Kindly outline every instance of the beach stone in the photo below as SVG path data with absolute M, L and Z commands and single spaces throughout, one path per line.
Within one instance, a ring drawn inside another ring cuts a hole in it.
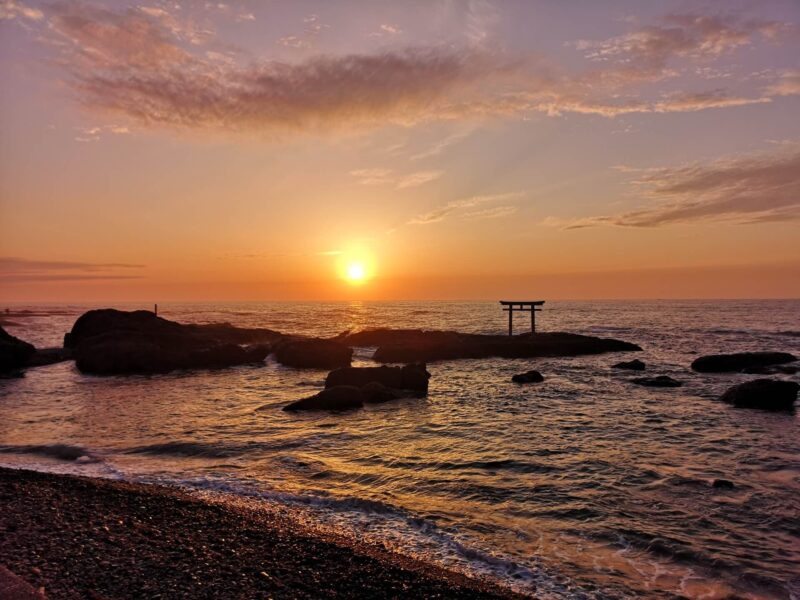
M 430 375 L 424 363 L 412 363 L 401 367 L 397 366 L 393 367 L 386 366 L 374 367 L 344 367 L 331 371 L 326 378 L 325 384 L 326 388 L 342 385 L 351 385 L 362 387 L 373 382 L 377 382 L 388 388 L 412 391 L 415 395 L 422 396 L 427 394 Z
M 486 358 L 490 357 L 513 358 L 526 358 L 552 356 L 573 356 L 623 351 L 640 351 L 641 347 L 624 341 L 559 332 L 529 333 L 512 336 L 498 335 L 469 334 L 450 331 L 429 331 L 413 329 L 396 329 L 378 328 L 352 333 L 346 332 L 337 337 L 337 341 L 352 347 L 378 347 L 373 357 L 377 362 L 392 363 L 428 362 L 439 360 Z
M 13 371 L 22 367 L 26 366 L 35 353 L 34 346 L 8 333 L 0 326 L 0 372 L 9 371 Z
M 271 342 L 281 339 L 281 334 L 267 329 L 239 329 L 227 324 L 185 325 L 164 319 L 148 311 L 120 311 L 113 309 L 101 309 L 87 312 L 78 319 L 64 340 L 65 348 L 71 351 L 81 372 L 98 375 L 166 373 L 178 369 L 207 368 L 223 368 L 237 365 L 262 363 L 271 350 Z
M 703 356 L 692 362 L 691 368 L 698 372 L 732 372 L 787 363 L 796 361 L 797 357 L 791 354 L 783 352 L 742 352 L 744 353 L 723 354 Z
M 339 342 L 333 340 L 313 339 L 301 340 L 288 341 L 279 345 L 275 355 L 277 361 L 283 365 L 298 368 L 322 368 L 331 369 L 350 365 L 353 352 L 351 348 Z
M 540 372 L 533 370 L 528 371 L 528 372 L 520 374 L 516 374 L 512 376 L 512 381 L 518 383 L 537 383 L 545 381 Z
M 646 366 L 644 362 L 638 359 L 634 359 L 634 360 L 626 362 L 620 362 L 613 365 L 612 368 L 621 369 L 641 371 L 645 370 Z
M 363 407 L 365 397 L 360 388 L 355 386 L 337 386 L 325 389 L 313 396 L 302 399 L 285 406 L 283 410 L 289 412 L 311 410 L 344 410 Z
M 797 382 L 769 379 L 758 379 L 736 385 L 728 389 L 719 399 L 740 408 L 751 408 L 767 410 L 793 410 L 800 386 Z
M 644 377 L 631 379 L 630 381 L 635 384 L 647 387 L 671 387 L 669 388 L 679 387 L 683 385 L 680 381 L 674 379 L 668 376 L 661 375 L 654 377 Z

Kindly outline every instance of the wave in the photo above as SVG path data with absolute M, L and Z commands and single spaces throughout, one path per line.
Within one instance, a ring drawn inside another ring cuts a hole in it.
M 93 462 L 101 462 L 101 459 L 95 456 L 85 448 L 79 446 L 64 444 L 43 444 L 41 445 L 8 445 L 0 446 L 0 453 L 9 454 L 28 454 L 48 457 L 60 460 L 80 462 L 88 463 Z
M 266 451 L 277 451 L 295 448 L 304 445 L 300 440 L 286 442 L 251 442 L 239 444 L 217 443 L 208 443 L 188 441 L 175 441 L 152 444 L 128 448 L 121 452 L 127 454 L 136 454 L 208 458 L 229 458 L 239 456 L 253 452 Z

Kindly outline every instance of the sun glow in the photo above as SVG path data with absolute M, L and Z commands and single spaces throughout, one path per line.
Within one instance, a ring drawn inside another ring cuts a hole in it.
M 366 277 L 366 269 L 363 263 L 359 262 L 352 262 L 348 264 L 346 273 L 348 280 L 354 283 L 363 282 Z

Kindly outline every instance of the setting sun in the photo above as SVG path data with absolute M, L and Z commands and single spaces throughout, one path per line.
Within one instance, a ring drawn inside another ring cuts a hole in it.
M 363 263 L 357 262 L 352 262 L 347 267 L 347 279 L 354 283 L 360 283 L 364 281 L 366 277 L 366 270 Z

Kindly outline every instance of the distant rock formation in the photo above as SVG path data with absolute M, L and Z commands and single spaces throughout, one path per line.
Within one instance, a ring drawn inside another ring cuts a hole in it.
M 631 379 L 630 381 L 635 384 L 647 387 L 666 387 L 673 388 L 683 386 L 682 382 L 665 375 L 661 375 L 654 377 L 644 377 Z
M 498 357 L 505 358 L 518 358 L 570 356 L 626 351 L 640 351 L 640 346 L 619 340 L 564 333 L 541 333 L 512 336 L 470 334 L 447 331 L 431 331 L 400 329 L 370 329 L 361 332 L 341 334 L 336 340 L 348 346 L 378 346 L 373 358 L 378 362 L 391 363 L 429 362 L 439 360 Z
M 518 383 L 524 384 L 529 383 L 536 383 L 543 382 L 544 378 L 539 371 L 533 370 L 528 371 L 528 372 L 520 374 L 516 374 L 512 376 L 512 381 Z
M 691 368 L 696 371 L 705 373 L 718 372 L 733 372 L 787 363 L 796 361 L 797 357 L 791 354 L 783 352 L 746 352 L 742 353 L 711 355 L 701 357 L 692 362 Z
M 612 368 L 619 369 L 631 370 L 642 371 L 646 369 L 646 364 L 639 359 L 635 359 L 627 362 L 620 362 L 613 365 Z
M 767 410 L 793 410 L 800 386 L 797 382 L 769 379 L 757 379 L 736 385 L 728 389 L 720 398 L 723 402 L 729 403 L 739 408 L 751 408 Z
M 36 351 L 34 346 L 8 333 L 0 326 L 0 372 L 5 372 L 17 370 L 25 367 L 34 355 Z
M 331 369 L 350 365 L 353 352 L 351 348 L 337 341 L 321 339 L 296 339 L 283 342 L 276 349 L 275 357 L 278 362 L 284 365 L 297 368 L 316 368 Z
M 159 317 L 149 311 L 119 311 L 112 308 L 88 311 L 78 319 L 70 332 L 65 335 L 64 346 L 74 352 L 77 367 L 81 372 L 100 375 L 165 373 L 178 369 L 207 368 L 221 368 L 263 361 L 270 351 L 271 345 L 282 338 L 281 334 L 267 329 L 240 329 L 227 324 L 184 325 Z

